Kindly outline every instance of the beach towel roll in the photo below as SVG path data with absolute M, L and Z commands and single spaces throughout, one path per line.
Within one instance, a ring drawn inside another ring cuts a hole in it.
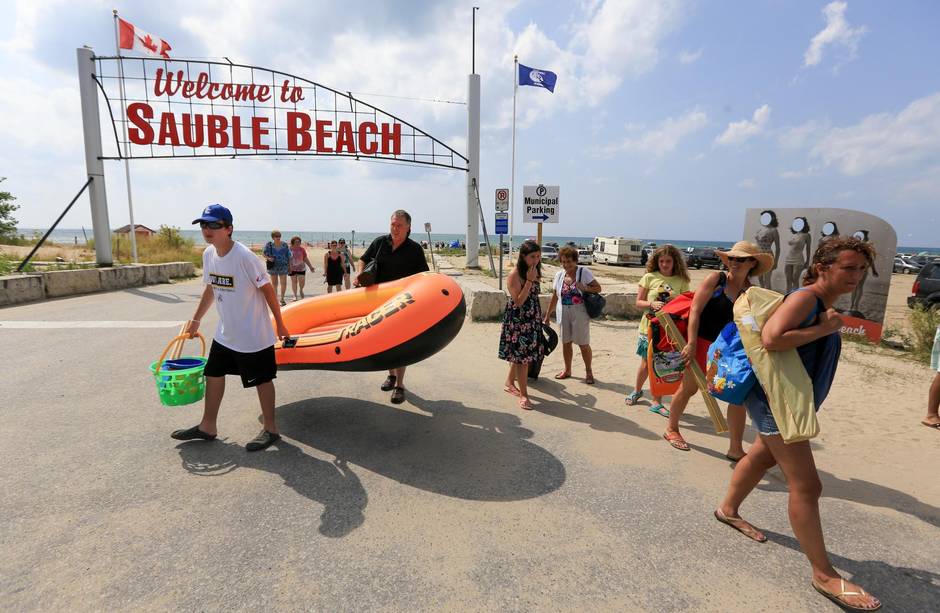
M 767 397 L 767 401 L 784 443 L 791 443 L 812 439 L 818 435 L 819 429 L 814 398 L 814 385 L 796 349 L 770 351 L 762 346 L 761 330 L 768 319 L 784 300 L 784 295 L 759 287 L 751 287 L 739 296 L 734 305 L 734 321 L 738 328 L 741 339 L 758 381 Z

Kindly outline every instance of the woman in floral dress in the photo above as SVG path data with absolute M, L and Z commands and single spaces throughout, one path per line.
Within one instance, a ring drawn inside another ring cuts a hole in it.
M 527 394 L 527 377 L 529 364 L 543 356 L 544 350 L 542 345 L 541 314 L 539 299 L 539 281 L 541 277 L 541 253 L 539 245 L 535 241 L 527 240 L 521 246 L 516 267 L 508 276 L 507 283 L 510 296 L 504 317 L 499 346 L 498 358 L 511 362 L 504 389 L 508 393 L 518 397 L 518 402 L 521 409 L 529 410 L 533 408 Z

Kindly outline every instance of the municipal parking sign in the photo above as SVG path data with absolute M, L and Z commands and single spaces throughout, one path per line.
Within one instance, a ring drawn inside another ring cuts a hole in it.
M 523 222 L 528 223 L 558 223 L 559 209 L 559 186 L 548 186 L 540 184 L 524 186 L 523 201 Z

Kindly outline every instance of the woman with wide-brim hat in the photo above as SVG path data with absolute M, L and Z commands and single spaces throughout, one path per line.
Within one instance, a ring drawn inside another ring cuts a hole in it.
M 717 337 L 726 324 L 733 320 L 733 305 L 738 296 L 751 285 L 750 278 L 759 276 L 771 269 L 774 263 L 774 255 L 747 241 L 740 241 L 727 251 L 715 251 L 729 272 L 714 272 L 708 275 L 695 292 L 688 320 L 687 345 L 681 352 L 685 363 L 695 359 L 704 372 L 706 366 L 708 347 Z M 688 451 L 689 447 L 679 431 L 679 421 L 689 400 L 698 389 L 694 376 L 683 376 L 682 385 L 670 404 L 669 422 L 663 437 L 676 449 Z M 745 423 L 745 408 L 739 405 L 729 405 L 727 415 L 729 430 L 729 447 L 726 457 L 734 463 L 745 455 L 742 442 Z

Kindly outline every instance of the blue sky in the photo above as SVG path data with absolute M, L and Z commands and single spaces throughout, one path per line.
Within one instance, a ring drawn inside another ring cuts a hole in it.
M 555 94 L 529 87 L 518 90 L 516 187 L 537 182 L 561 185 L 561 221 L 546 234 L 588 236 L 603 234 L 681 239 L 732 240 L 740 237 L 746 207 L 831 206 L 867 211 L 893 224 L 901 244 L 940 247 L 940 73 L 935 68 L 940 52 L 940 6 L 935 2 L 846 0 L 842 2 L 593 0 L 581 2 L 477 2 L 477 71 L 483 78 L 481 192 L 490 225 L 495 187 L 509 186 L 512 106 L 512 59 L 559 73 Z M 126 19 L 172 43 L 175 57 L 220 58 L 292 72 L 358 96 L 403 117 L 457 149 L 466 148 L 466 107 L 368 94 L 465 101 L 469 67 L 471 2 L 187 2 L 171 0 L 163 3 L 115 3 Z M 241 229 L 382 230 L 389 211 L 401 207 L 443 232 L 461 232 L 465 223 L 464 176 L 457 172 L 335 160 L 137 161 L 132 164 L 136 221 L 149 225 L 186 225 L 206 202 L 230 204 Z M 16 214 L 23 227 L 48 227 L 85 179 L 74 49 L 87 43 L 103 54 L 113 54 L 112 2 L 3 1 L 5 20 L 0 25 L 0 174 L 23 208 Z M 111 227 L 128 223 L 123 171 L 119 162 L 106 162 Z M 65 228 L 91 225 L 86 199 L 62 221 Z M 534 227 L 518 224 L 516 234 L 534 234 Z

